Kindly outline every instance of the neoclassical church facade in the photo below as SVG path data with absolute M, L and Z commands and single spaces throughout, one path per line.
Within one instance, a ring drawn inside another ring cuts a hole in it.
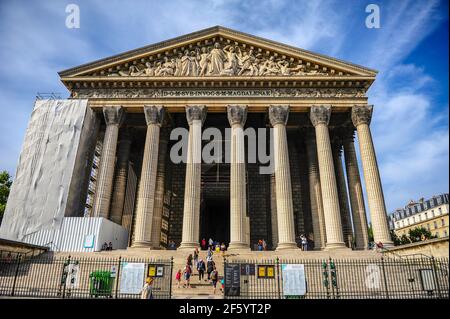
M 102 217 L 126 229 L 129 235 L 128 245 L 134 247 L 165 248 L 173 241 L 179 249 L 196 247 L 202 238 L 211 238 L 229 244 L 229 249 L 253 249 L 256 242 L 262 238 L 274 249 L 296 249 L 299 235 L 304 234 L 309 237 L 315 249 L 368 249 L 368 214 L 372 224 L 374 240 L 387 246 L 391 245 L 384 198 L 370 126 L 373 106 L 368 104 L 367 91 L 375 79 L 376 71 L 354 64 L 221 27 L 213 27 L 59 72 L 61 80 L 70 92 L 70 101 L 86 101 L 87 108 L 91 113 L 89 138 L 79 139 L 85 143 L 82 163 L 77 172 L 77 184 L 68 191 L 64 217 Z M 272 151 L 275 169 L 271 173 L 261 174 L 262 160 L 249 161 L 248 152 L 251 142 L 243 133 L 248 127 L 268 134 L 257 134 L 258 145 L 270 144 L 268 136 L 273 135 Z M 222 136 L 218 143 L 231 150 L 228 161 L 221 155 L 213 163 L 197 159 L 208 140 L 202 133 L 209 128 L 215 128 Z M 188 133 L 186 161 L 174 162 L 171 153 L 178 140 L 172 134 L 175 128 L 183 128 Z M 366 194 L 368 213 L 364 200 L 364 190 Z M 355 156 L 357 147 L 361 157 Z

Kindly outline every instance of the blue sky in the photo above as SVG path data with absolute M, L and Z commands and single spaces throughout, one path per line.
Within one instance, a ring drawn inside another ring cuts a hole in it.
M 372 128 L 388 210 L 403 206 L 408 200 L 448 191 L 449 180 L 448 85 L 448 1 L 428 0 L 365 1 L 361 0 L 338 1 L 228 0 L 201 1 L 179 0 L 151 1 L 113 1 L 1 0 L 0 8 L 0 169 L 5 169 L 14 174 L 26 128 L 37 92 L 59 92 L 65 98 L 68 91 L 60 84 L 57 72 L 84 63 L 215 25 L 220 25 L 363 65 L 378 70 L 379 74 L 369 93 L 369 102 L 375 106 Z M 379 5 L 381 12 L 381 29 L 365 28 L 366 6 L 371 3 Z M 66 6 L 71 3 L 77 4 L 80 9 L 81 24 L 79 29 L 65 28 Z

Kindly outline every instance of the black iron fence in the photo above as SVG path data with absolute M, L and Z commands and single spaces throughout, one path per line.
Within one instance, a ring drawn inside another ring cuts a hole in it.
M 357 259 L 299 260 L 265 260 L 261 261 L 247 260 L 225 260 L 224 267 L 225 299 L 231 299 L 242 298 L 257 299 L 391 299 L 428 298 L 442 299 L 449 298 L 449 258 L 407 258 L 399 259 L 381 258 L 364 260 Z
M 0 296 L 39 298 L 140 298 L 140 293 L 147 277 L 153 277 L 153 299 L 170 299 L 172 294 L 172 281 L 173 259 L 116 258 L 86 257 L 57 257 L 46 255 L 36 256 L 28 259 L 20 254 L 4 254 L 0 252 Z

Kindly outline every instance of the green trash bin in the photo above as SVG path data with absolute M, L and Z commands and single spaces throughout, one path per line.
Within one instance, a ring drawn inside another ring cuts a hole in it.
M 100 296 L 112 298 L 112 294 L 114 278 L 111 275 L 113 274 L 109 271 L 94 271 L 89 275 L 90 283 L 90 289 L 89 289 L 91 297 L 102 297 Z

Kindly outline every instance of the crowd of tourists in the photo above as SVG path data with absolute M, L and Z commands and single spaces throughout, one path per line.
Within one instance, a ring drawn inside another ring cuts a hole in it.
M 194 274 L 194 271 L 196 271 L 198 276 L 198 282 L 208 282 L 212 285 L 213 289 L 213 293 L 215 294 L 217 289 L 217 285 L 219 281 L 219 273 L 214 262 L 213 258 L 215 250 L 211 247 L 217 247 L 212 245 L 207 248 L 206 260 L 200 257 L 200 253 L 197 247 L 192 254 L 189 254 L 186 260 L 186 263 L 183 269 L 178 269 L 175 278 L 178 288 L 182 287 L 185 288 L 191 288 L 191 279 Z M 220 282 L 220 291 L 223 291 L 223 286 L 224 284 L 223 279 Z M 206 272 L 206 278 L 204 277 Z M 219 248 L 219 252 L 221 251 Z

